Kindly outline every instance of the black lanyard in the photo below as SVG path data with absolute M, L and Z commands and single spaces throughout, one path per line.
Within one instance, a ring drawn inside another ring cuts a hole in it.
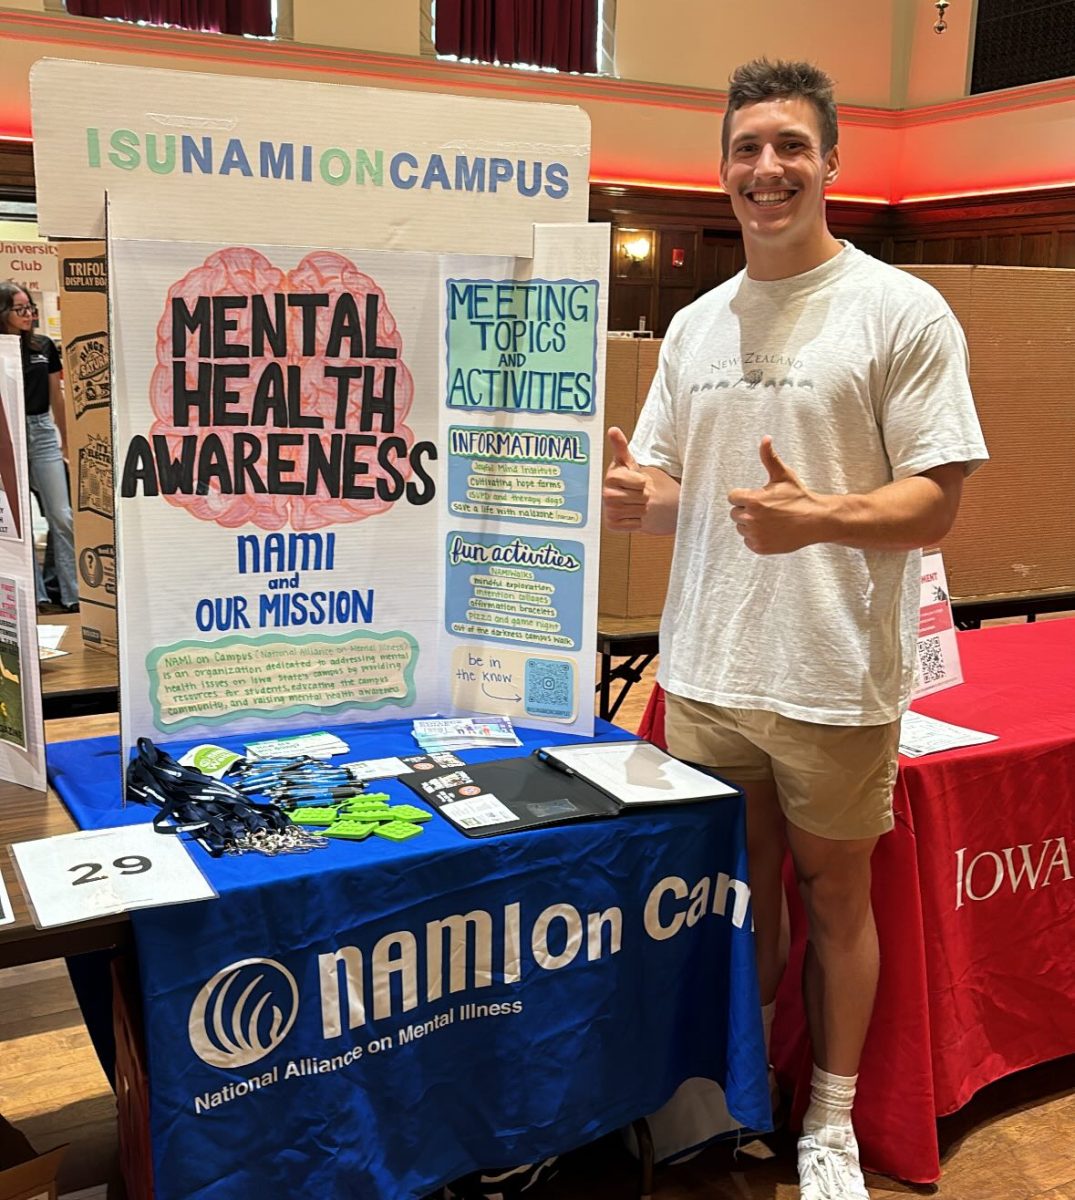
M 292 823 L 285 811 L 276 803 L 257 804 L 234 787 L 194 769 L 182 765 L 148 738 L 140 738 L 127 770 L 127 797 L 158 807 L 152 823 L 157 832 L 169 834 L 192 834 L 214 858 L 226 853 L 256 852 L 271 855 L 306 851 L 329 844 L 326 838 L 311 834 Z

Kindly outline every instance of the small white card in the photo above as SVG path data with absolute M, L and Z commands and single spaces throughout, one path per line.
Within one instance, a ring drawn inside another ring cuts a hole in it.
M 216 894 L 178 837 L 157 834 L 149 823 L 130 826 L 83 832 L 15 844 L 11 848 L 38 929 L 87 920 L 128 910 L 217 898 Z
M 327 758 L 347 751 L 348 745 L 336 735 L 322 731 L 249 743 L 246 746 L 247 757 L 251 759 L 265 759 L 279 757 L 297 757 L 305 755 L 312 757 Z
M 15 916 L 8 892 L 7 891 L 2 870 L 0 870 L 0 926 L 14 922 Z
M 470 799 L 460 799 L 442 807 L 441 813 L 461 828 L 480 828 L 485 826 L 517 821 L 519 817 L 508 808 L 496 797 L 489 792 Z
M 917 757 L 946 750 L 997 741 L 998 735 L 973 730 L 952 724 L 908 710 L 901 720 L 899 753 L 911 757 Z
M 363 781 L 393 778 L 408 773 L 413 773 L 412 768 L 396 756 L 378 759 L 340 764 L 349 771 L 353 779 L 357 781 Z

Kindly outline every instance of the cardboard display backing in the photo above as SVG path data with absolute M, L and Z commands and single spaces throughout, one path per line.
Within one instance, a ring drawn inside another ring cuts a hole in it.
M 970 354 L 970 381 L 991 460 L 967 481 L 956 526 L 941 543 L 952 599 L 961 600 L 1075 590 L 1075 540 L 1070 517 L 1075 508 L 1075 424 L 1071 412 L 1072 380 L 1075 376 L 1075 271 L 1062 269 L 979 266 L 917 266 L 904 268 L 942 292 L 965 330 Z
M 72 500 L 82 639 L 86 646 L 117 654 L 117 610 L 116 605 L 111 412 L 110 351 L 105 244 L 99 241 L 67 242 L 58 246 L 69 461 L 72 478 Z
M 663 607 L 672 559 L 673 537 L 614 532 L 602 527 L 599 599 L 599 611 L 603 616 L 622 617 L 658 617 Z M 609 338 L 607 344 L 605 426 L 618 426 L 631 438 L 657 366 L 661 340 Z M 603 471 L 608 469 L 610 452 L 606 437 L 603 447 Z

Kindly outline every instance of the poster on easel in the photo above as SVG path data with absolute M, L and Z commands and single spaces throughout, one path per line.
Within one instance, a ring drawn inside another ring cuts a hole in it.
M 592 731 L 605 331 L 607 324 L 608 228 L 588 224 L 588 118 L 572 107 L 45 61 L 34 68 L 31 90 L 49 144 L 39 168 L 41 228 L 54 235 L 101 236 L 107 197 L 122 738 L 207 737 L 469 712 L 509 716 L 517 723 L 586 734 Z M 201 110 L 235 114 L 227 130 L 208 127 L 193 113 L 156 128 L 145 113 L 189 113 L 193 93 Z M 84 129 L 55 118 L 74 95 L 94 97 Z M 356 128 L 380 133 L 353 149 Z
M 955 626 L 943 560 L 940 550 L 922 554 L 921 565 L 921 584 L 918 635 L 916 645 L 915 680 L 911 700 L 961 684 L 963 679 Z
M 0 535 L 0 778 L 42 791 L 46 783 L 40 673 L 37 656 L 37 632 L 33 557 L 34 551 L 29 501 L 27 452 L 24 419 L 22 355 L 17 336 L 1 336 L 0 341 L 0 477 L 7 534 Z

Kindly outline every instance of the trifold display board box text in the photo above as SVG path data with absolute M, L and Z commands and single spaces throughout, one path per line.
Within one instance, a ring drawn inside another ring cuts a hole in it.
M 51 236 L 99 236 L 107 219 L 122 740 L 255 732 L 452 712 L 504 713 L 524 725 L 592 731 L 609 229 L 587 224 L 589 120 L 575 108 L 270 80 L 228 78 L 45 60 L 32 73 L 40 226 Z M 379 130 L 369 145 L 354 149 L 355 130 Z
M 61 243 L 58 250 L 63 339 L 63 354 L 68 443 L 82 638 L 87 645 L 116 654 L 117 636 L 111 414 L 111 362 L 108 320 L 107 264 L 104 241 Z

